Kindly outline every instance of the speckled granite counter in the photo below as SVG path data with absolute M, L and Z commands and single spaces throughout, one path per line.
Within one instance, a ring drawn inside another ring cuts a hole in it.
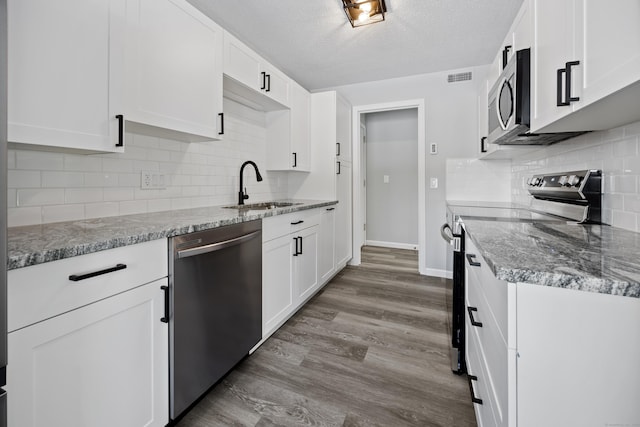
M 463 219 L 465 229 L 498 279 L 513 282 L 521 282 L 593 292 L 640 298 L 640 234 L 609 226 L 529 221 L 501 221 Z
M 287 200 L 298 204 L 288 207 L 266 210 L 250 210 L 245 212 L 221 207 L 209 207 L 83 220 L 30 226 L 14 227 L 8 229 L 8 269 L 14 269 L 109 249 L 218 227 L 267 217 L 336 204 L 338 201 L 298 200 Z

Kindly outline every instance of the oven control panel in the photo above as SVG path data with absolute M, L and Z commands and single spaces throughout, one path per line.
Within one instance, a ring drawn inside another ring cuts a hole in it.
M 551 199 L 563 201 L 587 201 L 594 196 L 600 197 L 601 193 L 601 181 L 602 173 L 598 170 L 582 170 L 578 171 L 573 171 L 547 174 L 535 175 L 527 180 L 527 186 L 530 194 L 537 198 L 544 199 Z

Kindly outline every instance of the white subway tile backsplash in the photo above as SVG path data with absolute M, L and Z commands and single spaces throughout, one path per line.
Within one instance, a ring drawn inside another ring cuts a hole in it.
M 64 189 L 17 189 L 17 207 L 34 206 L 40 206 L 61 204 L 65 204 Z
M 115 153 L 90 155 L 15 149 L 20 145 L 14 145 L 8 152 L 9 184 L 8 188 L 9 226 L 36 224 L 45 222 L 130 214 L 212 205 L 234 204 L 237 197 L 239 168 L 243 161 L 252 160 L 257 163 L 265 180 L 256 184 L 254 171 L 245 170 L 245 180 L 252 202 L 288 197 L 288 179 L 277 179 L 278 172 L 266 172 L 266 146 L 265 114 L 247 108 L 225 99 L 225 140 L 200 143 L 188 143 L 143 135 L 126 134 L 125 153 Z M 159 171 L 165 175 L 166 189 L 141 190 L 141 171 Z
M 85 209 L 85 218 L 95 218 L 115 216 L 119 215 L 119 202 L 101 202 L 99 203 L 89 203 L 84 205 Z
M 65 194 L 65 203 L 70 204 L 86 203 L 99 202 L 103 201 L 103 192 L 102 188 L 93 188 L 89 189 L 83 188 L 68 188 L 64 190 Z
M 56 188 L 79 187 L 84 185 L 84 174 L 80 172 L 51 171 L 50 171 L 42 171 L 42 188 Z
M 26 225 L 37 224 L 42 223 L 42 209 L 39 205 L 35 207 L 25 207 L 7 208 L 7 221 L 9 226 L 21 226 Z
M 80 204 L 64 204 L 64 205 L 42 206 L 42 222 L 45 223 L 59 222 L 71 220 L 79 220 L 85 218 L 84 205 Z
M 15 168 L 22 170 L 64 170 L 64 155 L 59 153 L 41 152 L 28 150 L 30 151 L 19 151 L 15 152 L 16 160 Z
M 21 170 L 9 170 L 7 174 L 7 180 L 9 188 L 37 188 L 41 187 L 41 171 Z

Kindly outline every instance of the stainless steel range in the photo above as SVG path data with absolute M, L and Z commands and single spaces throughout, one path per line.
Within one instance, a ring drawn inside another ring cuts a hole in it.
M 465 291 L 465 258 L 463 218 L 493 221 L 601 223 L 602 209 L 601 199 L 602 173 L 598 170 L 581 170 L 566 172 L 535 175 L 529 178 L 526 183 L 529 192 L 532 197 L 528 206 L 507 203 L 467 202 L 448 202 L 447 222 L 441 226 L 441 234 L 444 240 L 452 246 L 453 254 L 453 281 L 448 281 L 449 287 L 447 294 L 448 330 L 451 335 L 451 347 L 450 351 L 452 371 L 458 375 L 466 372 L 464 354 L 465 330 L 465 309 L 464 305 Z

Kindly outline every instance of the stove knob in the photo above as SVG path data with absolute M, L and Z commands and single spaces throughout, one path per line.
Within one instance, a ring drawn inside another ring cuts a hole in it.
M 568 179 L 569 178 L 565 175 L 564 175 L 559 178 L 558 182 L 560 186 L 564 186 L 567 185 Z
M 531 184 L 533 186 L 537 186 L 539 182 L 539 178 L 535 177 L 533 179 L 532 177 Z
M 575 175 L 571 175 L 568 179 L 568 185 L 571 186 L 578 186 L 581 180 L 581 179 L 579 176 Z
M 527 178 L 526 183 L 526 185 L 530 185 L 529 186 L 533 184 L 531 184 L 532 178 Z

